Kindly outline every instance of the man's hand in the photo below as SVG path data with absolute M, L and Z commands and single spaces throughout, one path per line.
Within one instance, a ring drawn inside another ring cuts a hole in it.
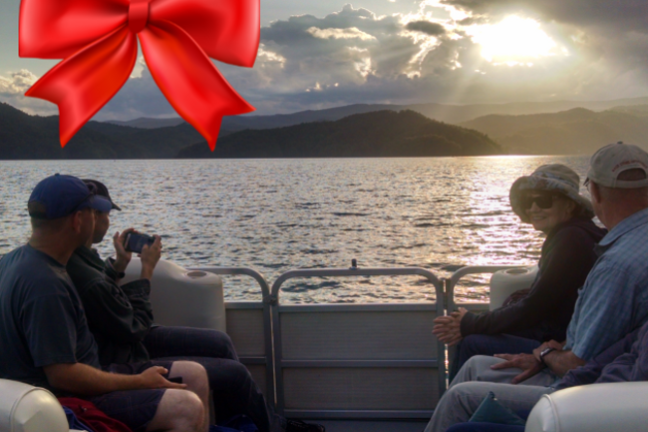
M 495 354 L 495 357 L 506 360 L 505 362 L 499 363 L 491 366 L 491 369 L 496 370 L 511 368 L 518 368 L 524 371 L 512 379 L 511 384 L 517 384 L 530 378 L 542 370 L 544 366 L 541 362 L 537 360 L 533 354 L 526 354 L 522 353 L 517 355 L 511 354 Z
M 141 273 L 141 279 L 151 279 L 153 274 L 154 269 L 158 262 L 160 258 L 161 254 L 161 240 L 160 236 L 155 235 L 154 238 L 155 239 L 152 245 L 144 245 L 144 246 L 140 255 L 142 268 Z
M 142 389 L 157 389 L 162 388 L 185 389 L 188 385 L 179 383 L 172 382 L 166 379 L 163 375 L 169 373 L 166 368 L 159 366 L 153 366 L 140 374 L 139 375 L 141 381 Z
M 119 273 L 121 273 L 125 271 L 132 257 L 132 253 L 125 250 L 125 247 L 124 247 L 126 235 L 131 232 L 135 232 L 134 228 L 129 228 L 121 233 L 116 232 L 113 237 L 113 242 L 116 254 L 116 258 L 113 264 L 113 269 Z
M 448 316 L 443 316 L 437 317 L 434 321 L 435 325 L 433 328 L 432 333 L 437 336 L 438 339 L 447 345 L 452 346 L 460 342 L 462 338 L 460 327 L 460 323 L 467 311 L 465 308 L 459 308 L 458 312 L 453 312 Z

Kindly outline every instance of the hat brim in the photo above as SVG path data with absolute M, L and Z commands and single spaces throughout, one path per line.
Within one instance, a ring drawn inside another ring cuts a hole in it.
M 85 208 L 90 208 L 94 209 L 103 213 L 109 213 L 112 208 L 112 203 L 107 199 L 99 195 L 95 195 L 88 198 L 88 200 L 80 206 L 79 205 L 79 210 Z
M 510 191 L 510 200 L 513 211 L 518 215 L 523 222 L 530 223 L 530 219 L 526 213 L 526 209 L 522 208 L 521 200 L 523 191 L 534 190 L 556 192 L 570 199 L 576 203 L 580 210 L 577 216 L 585 218 L 592 219 L 594 216 L 593 206 L 590 200 L 582 195 L 567 183 L 556 179 L 543 178 L 535 176 L 525 176 L 517 179 L 513 184 Z

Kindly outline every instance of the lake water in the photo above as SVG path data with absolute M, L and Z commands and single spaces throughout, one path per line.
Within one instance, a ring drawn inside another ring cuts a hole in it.
M 588 165 L 588 157 L 530 157 L 508 156 L 500 157 L 352 159 L 216 160 L 76 161 L 0 161 L 2 184 L 0 192 L 0 255 L 26 242 L 30 230 L 26 204 L 31 190 L 40 179 L 57 172 L 99 179 L 109 186 L 113 199 L 124 211 L 111 213 L 112 232 L 133 226 L 146 233 L 163 235 L 163 257 L 184 266 L 228 266 L 251 267 L 261 272 L 271 285 L 283 271 L 300 268 L 348 267 L 355 257 L 360 267 L 387 267 L 418 266 L 430 269 L 442 278 L 451 274 L 441 269 L 446 265 L 536 264 L 543 238 L 528 225 L 521 224 L 510 208 L 508 194 L 511 183 L 519 176 L 528 174 L 541 164 L 557 162 L 568 164 L 583 177 Z M 416 302 L 434 300 L 434 289 L 419 277 L 376 277 L 372 278 L 296 280 L 283 286 L 281 302 Z M 226 278 L 224 287 L 227 300 L 259 300 L 259 287 L 248 278 Z M 470 278 L 457 289 L 459 300 L 487 301 L 487 276 Z M 98 246 L 102 256 L 113 252 L 110 238 Z

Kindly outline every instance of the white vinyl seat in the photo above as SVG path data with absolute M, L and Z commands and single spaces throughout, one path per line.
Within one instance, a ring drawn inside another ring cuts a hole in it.
M 15 432 L 70 432 L 67 419 L 62 407 L 54 395 L 46 389 L 35 387 L 16 381 L 0 379 L 0 431 Z
M 618 383 L 595 384 L 566 389 L 544 396 L 533 408 L 526 423 L 525 432 L 642 432 L 648 430 L 648 382 L 624 382 Z

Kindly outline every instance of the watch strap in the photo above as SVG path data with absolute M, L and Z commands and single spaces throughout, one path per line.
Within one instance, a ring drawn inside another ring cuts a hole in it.
M 546 366 L 547 366 L 544 360 L 545 356 L 554 351 L 556 351 L 556 348 L 551 347 L 547 347 L 549 348 L 544 349 L 539 355 L 541 362 Z

